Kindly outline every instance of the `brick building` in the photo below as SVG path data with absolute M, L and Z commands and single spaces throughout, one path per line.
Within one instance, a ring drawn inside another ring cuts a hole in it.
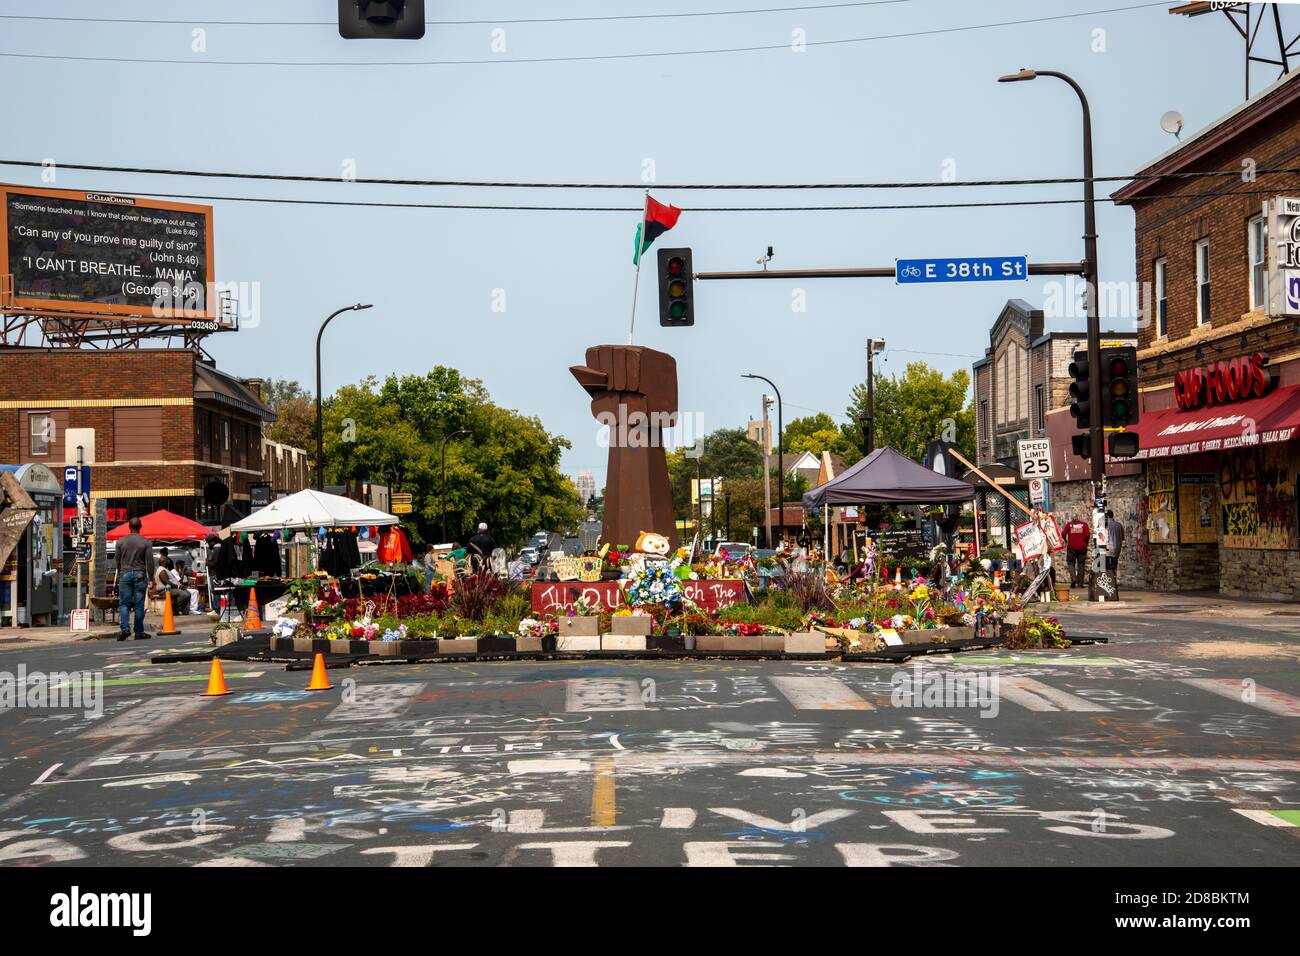
M 1139 344 L 1142 484 L 1130 526 L 1130 563 L 1148 585 L 1165 590 L 1216 588 L 1228 595 L 1300 600 L 1300 518 L 1297 513 L 1300 418 L 1300 174 L 1267 171 L 1300 167 L 1300 74 L 1286 76 L 1142 168 L 1113 198 L 1135 210 L 1136 274 L 1145 306 Z
M 8 463 L 42 462 L 58 473 L 64 464 L 76 463 L 79 445 L 90 468 L 92 497 L 105 500 L 115 517 L 131 517 L 163 508 L 196 520 L 222 524 L 248 513 L 251 486 L 269 482 L 274 492 L 292 492 L 307 486 L 306 452 L 262 442 L 262 424 L 274 416 L 260 398 L 258 383 L 232 377 L 188 349 L 124 349 L 112 350 L 15 348 L 0 351 L 0 461 Z M 223 489 L 228 501 L 219 507 L 205 501 L 205 490 L 219 498 Z
M 977 464 L 1002 463 L 1016 469 L 1017 441 L 1045 436 L 1050 411 L 1070 405 L 1068 367 L 1076 351 L 1087 347 L 1084 331 L 1044 331 L 1044 312 L 1017 298 L 1008 301 L 990 330 L 990 343 L 983 358 L 972 365 L 976 418 Z M 1109 340 L 1136 341 L 1136 334 L 1108 332 L 1103 334 Z

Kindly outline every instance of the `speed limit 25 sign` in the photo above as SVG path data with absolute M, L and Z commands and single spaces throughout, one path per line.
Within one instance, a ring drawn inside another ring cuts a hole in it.
M 1042 439 L 1026 439 L 1018 441 L 1018 454 L 1020 477 L 1024 479 L 1037 478 L 1052 479 L 1051 451 L 1050 440 L 1042 437 Z

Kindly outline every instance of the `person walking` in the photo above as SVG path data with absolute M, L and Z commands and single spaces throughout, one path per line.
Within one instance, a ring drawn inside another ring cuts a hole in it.
M 425 584 L 425 594 L 431 592 L 436 570 L 436 561 L 434 545 L 430 543 L 426 545 L 426 550 L 422 560 L 424 570 Z
M 136 640 L 150 639 L 144 631 L 145 601 L 150 579 L 154 570 L 153 546 L 151 541 L 140 534 L 142 525 L 140 517 L 130 518 L 128 525 L 130 533 L 118 542 L 116 548 L 116 560 L 118 575 L 120 641 L 126 641 L 132 634 L 132 612 L 134 616 L 134 636 Z
M 1112 510 L 1106 510 L 1107 547 L 1106 568 L 1115 577 L 1116 587 L 1118 584 L 1118 565 L 1125 537 L 1124 527 L 1120 521 L 1115 518 Z
M 469 539 L 468 546 L 472 564 L 475 571 L 482 571 L 487 569 L 492 554 L 496 547 L 495 541 L 488 532 L 488 527 L 486 523 L 480 521 L 476 534 Z
M 1067 566 L 1069 570 L 1071 586 L 1081 588 L 1086 578 L 1087 554 L 1091 531 L 1090 526 L 1076 512 L 1063 530 L 1067 552 Z

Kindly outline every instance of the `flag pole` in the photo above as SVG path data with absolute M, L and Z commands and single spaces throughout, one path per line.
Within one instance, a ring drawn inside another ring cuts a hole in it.
M 639 277 L 641 268 L 642 248 L 644 244 L 645 225 L 648 208 L 649 193 L 647 187 L 643 203 L 643 213 L 637 235 L 636 266 L 634 281 L 634 286 L 628 342 L 629 346 L 633 344 L 634 338 L 635 317 L 639 284 Z

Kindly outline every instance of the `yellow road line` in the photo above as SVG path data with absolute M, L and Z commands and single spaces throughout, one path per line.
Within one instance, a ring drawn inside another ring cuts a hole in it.
M 594 770 L 592 800 L 592 825 L 598 827 L 614 826 L 616 822 L 616 804 L 615 763 L 613 757 L 608 756 L 597 759 Z

